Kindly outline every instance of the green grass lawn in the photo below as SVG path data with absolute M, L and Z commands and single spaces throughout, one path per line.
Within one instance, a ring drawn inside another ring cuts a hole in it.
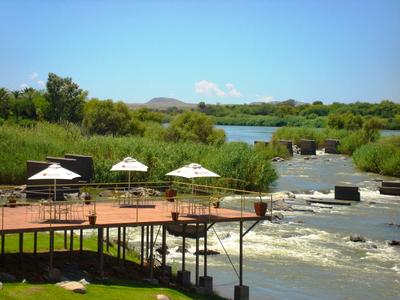
M 87 290 L 87 294 L 79 294 L 65 290 L 45 281 L 42 273 L 49 263 L 49 235 L 44 233 L 38 233 L 37 255 L 33 254 L 33 245 L 34 237 L 32 233 L 24 234 L 22 261 L 19 251 L 19 234 L 5 236 L 5 254 L 4 265 L 0 265 L 0 273 L 10 274 L 16 277 L 16 282 L 3 281 L 3 290 L 0 290 L 0 299 L 100 299 L 104 300 L 111 299 L 156 299 L 156 294 L 163 294 L 173 299 L 226 299 L 216 295 L 209 297 L 186 292 L 177 284 L 154 286 L 144 283 L 143 278 L 148 277 L 146 273 L 139 265 L 139 255 L 131 250 L 126 253 L 126 260 L 120 259 L 120 265 L 125 267 L 125 272 L 118 272 L 114 269 L 118 264 L 116 247 L 110 245 L 108 253 L 104 244 L 104 272 L 107 280 L 99 279 L 98 275 L 99 264 L 97 250 L 97 240 L 95 236 L 83 240 L 83 253 L 79 252 L 79 236 L 74 236 L 73 251 L 64 248 L 64 232 L 55 232 L 55 247 L 53 267 L 60 269 L 66 266 L 75 265 L 79 266 L 79 270 L 87 272 L 93 279 Z M 155 277 L 160 276 L 160 270 L 155 267 L 154 272 Z M 21 283 L 24 278 L 30 283 Z M 68 236 L 67 243 L 68 248 L 70 240 Z M 174 275 L 170 281 L 174 282 Z

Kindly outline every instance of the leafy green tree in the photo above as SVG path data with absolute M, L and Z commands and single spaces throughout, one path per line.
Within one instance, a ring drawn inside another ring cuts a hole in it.
M 23 110 L 24 106 L 24 102 L 22 98 L 22 92 L 18 90 L 16 90 L 11 92 L 11 97 L 10 106 L 12 114 L 14 115 L 17 121 L 18 121 Z
M 306 116 L 311 114 L 315 114 L 318 116 L 327 116 L 329 112 L 329 108 L 327 106 L 321 105 L 312 105 L 301 111 L 300 115 Z
M 364 123 L 363 128 L 365 131 L 368 137 L 370 142 L 376 141 L 380 136 L 380 130 L 385 128 L 385 126 L 381 119 L 378 117 L 375 116 L 371 118 L 366 122 Z
M 148 108 L 144 107 L 142 107 L 132 112 L 132 116 L 142 122 L 148 121 L 160 123 L 162 122 L 163 118 L 161 113 L 149 111 Z
M 344 121 L 339 114 L 335 113 L 332 113 L 328 115 L 327 126 L 328 128 L 337 129 L 343 129 L 344 127 Z
M 25 88 L 22 93 L 22 97 L 24 100 L 24 108 L 22 112 L 22 115 L 27 119 L 37 119 L 36 108 L 34 102 L 36 91 L 34 88 Z
M 356 130 L 362 128 L 363 122 L 361 115 L 356 115 L 355 117 L 351 111 L 348 111 L 347 113 L 343 115 L 344 123 L 344 129 L 349 130 Z
M 197 106 L 198 111 L 202 112 L 203 113 L 207 112 L 206 111 L 206 106 L 205 102 L 199 102 L 199 104 Z
M 10 103 L 10 94 L 9 90 L 3 87 L 1 88 L 0 89 L 0 113 L 1 113 L 0 117 L 4 119 L 7 119 L 9 115 Z
M 89 92 L 80 89 L 78 84 L 72 82 L 72 78 L 66 77 L 67 78 L 62 78 L 53 73 L 49 73 L 48 80 L 46 84 L 47 91 L 45 97 L 49 104 L 44 115 L 47 120 L 51 122 L 59 122 L 61 119 L 75 123 L 80 123 L 83 118 L 83 108 Z
M 93 99 L 86 103 L 84 110 L 84 117 L 82 123 L 84 130 L 91 134 L 105 135 L 110 134 L 114 136 L 135 135 L 143 135 L 145 128 L 141 122 L 135 118 L 132 118 L 128 106 L 120 101 L 116 103 L 109 99 L 107 100 L 101 101 L 97 99 Z
M 295 107 L 295 103 L 296 104 L 294 99 L 288 99 L 290 100 L 282 101 L 280 104 L 280 106 L 288 106 Z
M 386 100 L 382 100 L 379 104 L 370 109 L 368 113 L 374 116 L 378 116 L 382 118 L 393 118 L 396 114 L 400 113 L 400 105 L 395 104 L 393 101 Z
M 316 101 L 315 101 L 311 104 L 314 105 L 323 105 L 323 102 L 318 100 Z
M 164 138 L 167 141 L 179 142 L 180 141 L 192 141 L 200 143 L 209 144 L 223 144 L 226 140 L 226 136 L 225 132 L 221 129 L 215 129 L 215 125 L 211 117 L 205 115 L 197 111 L 185 111 L 181 114 L 174 118 L 170 125 L 166 128 Z

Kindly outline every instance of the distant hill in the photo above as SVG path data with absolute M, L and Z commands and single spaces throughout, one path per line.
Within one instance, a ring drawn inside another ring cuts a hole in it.
M 161 97 L 156 97 L 158 98 L 154 98 L 149 101 L 145 103 L 126 103 L 127 105 L 130 109 L 134 109 L 142 107 L 144 107 L 156 109 L 156 108 L 161 109 L 165 109 L 171 107 L 176 107 L 179 109 L 187 109 L 196 108 L 197 104 L 190 103 L 186 103 L 182 101 L 173 98 Z
M 286 101 L 273 101 L 269 102 L 252 102 L 248 105 L 260 105 L 264 103 L 275 105 L 278 105 Z M 296 107 L 298 106 L 307 104 L 306 102 L 302 102 L 294 100 L 295 106 Z
M 157 104 L 164 103 L 175 104 L 182 105 L 187 104 L 182 101 L 172 98 L 160 97 L 156 97 L 158 98 L 154 98 L 147 102 L 146 104 Z

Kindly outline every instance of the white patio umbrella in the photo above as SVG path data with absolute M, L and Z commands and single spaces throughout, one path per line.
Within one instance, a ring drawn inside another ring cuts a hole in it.
M 111 168 L 111 171 L 129 171 L 128 184 L 128 190 L 130 190 L 130 172 L 133 171 L 138 171 L 147 172 L 148 167 L 134 159 L 130 157 L 126 157 L 125 159 Z
M 205 177 L 220 177 L 219 175 L 205 168 L 200 165 L 195 163 L 190 164 L 173 171 L 166 174 L 166 175 L 173 176 L 177 176 L 187 178 L 192 178 L 192 194 L 193 196 L 194 182 L 194 178 Z
M 82 177 L 80 175 L 62 167 L 57 163 L 54 163 L 44 170 L 28 178 L 29 180 L 50 179 L 54 179 L 54 201 L 56 201 L 56 180 L 59 179 L 67 180 L 71 180 L 78 177 Z

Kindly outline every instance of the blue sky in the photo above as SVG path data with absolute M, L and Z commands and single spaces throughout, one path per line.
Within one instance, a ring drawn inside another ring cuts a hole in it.
M 338 0 L 206 1 L 117 1 L 72 0 L 68 1 L 38 1 L 1 0 L 0 8 L 0 87 L 16 90 L 29 86 L 38 89 L 42 89 L 50 72 L 62 77 L 70 77 L 89 93 L 90 98 L 121 100 L 127 103 L 144 103 L 155 97 L 172 97 L 188 103 L 241 104 L 250 102 L 294 99 L 310 103 L 319 99 L 323 104 L 365 102 L 378 103 L 385 98 L 400 104 L 400 0 Z

